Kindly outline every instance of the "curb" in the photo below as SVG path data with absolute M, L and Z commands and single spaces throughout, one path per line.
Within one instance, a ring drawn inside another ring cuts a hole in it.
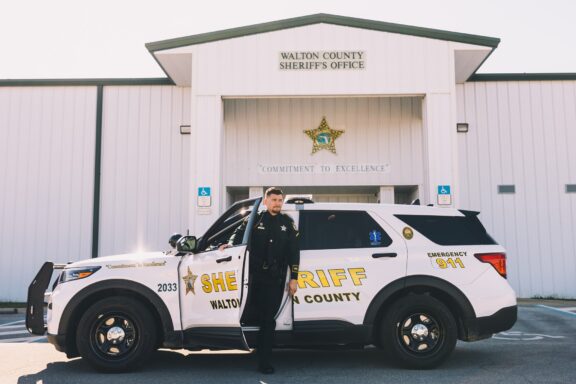
M 1 315 L 14 314 L 25 314 L 26 312 L 26 308 L 0 308 L 0 313 Z

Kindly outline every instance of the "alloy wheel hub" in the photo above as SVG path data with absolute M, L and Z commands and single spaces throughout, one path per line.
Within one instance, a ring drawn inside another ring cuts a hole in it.
M 124 330 L 120 327 L 115 326 L 111 328 L 107 331 L 107 336 L 106 336 L 108 340 L 113 342 L 113 343 L 122 341 L 124 339 L 125 335 L 125 334 Z
M 429 332 L 428 328 L 425 325 L 421 324 L 417 324 L 413 326 L 411 330 L 411 334 L 414 339 L 422 340 L 426 338 L 428 336 Z

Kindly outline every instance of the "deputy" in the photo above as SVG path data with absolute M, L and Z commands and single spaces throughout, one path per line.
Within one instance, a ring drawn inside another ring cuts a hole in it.
M 274 317 L 279 307 L 284 291 L 287 269 L 290 268 L 290 279 L 288 285 L 288 293 L 292 296 L 296 293 L 300 255 L 298 241 L 298 232 L 293 221 L 288 215 L 281 213 L 283 202 L 283 193 L 279 188 L 271 187 L 266 190 L 263 202 L 267 209 L 259 213 L 251 235 L 250 250 L 250 272 L 253 279 L 252 290 L 259 315 L 260 326 L 257 349 L 259 362 L 258 367 L 259 371 L 266 374 L 274 373 L 274 368 L 271 364 L 272 345 L 274 340 L 275 322 Z M 242 239 L 247 226 L 247 219 L 242 224 L 234 233 L 227 244 L 220 247 L 221 250 L 235 244 L 234 239 Z

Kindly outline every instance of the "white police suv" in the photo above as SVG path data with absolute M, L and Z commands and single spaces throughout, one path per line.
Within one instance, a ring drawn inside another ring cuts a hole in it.
M 340 346 L 359 347 L 375 344 L 404 366 L 415 368 L 433 368 L 443 362 L 453 351 L 457 340 L 476 341 L 512 327 L 517 317 L 516 296 L 506 279 L 506 252 L 486 232 L 475 212 L 429 206 L 332 203 L 312 203 L 306 199 L 284 205 L 284 212 L 292 217 L 299 227 L 301 256 L 297 293 L 291 301 L 286 290 L 276 318 L 276 347 Z M 28 296 L 27 327 L 32 334 L 48 334 L 48 340 L 69 357 L 81 356 L 98 369 L 108 371 L 125 371 L 139 366 L 158 348 L 199 350 L 204 349 L 249 349 L 256 346 L 258 328 L 251 298 L 251 277 L 249 273 L 250 234 L 261 198 L 237 202 L 199 238 L 188 236 L 180 238 L 175 251 L 102 257 L 63 265 L 45 263 L 30 286 Z M 248 229 L 239 243 L 222 251 L 217 249 L 247 217 L 249 221 Z M 63 268 L 50 292 L 45 294 L 55 268 Z M 47 325 L 42 316 L 47 301 Z

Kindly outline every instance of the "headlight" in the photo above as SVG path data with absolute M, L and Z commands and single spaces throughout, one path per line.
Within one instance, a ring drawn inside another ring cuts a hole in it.
M 84 267 L 72 268 L 64 269 L 60 277 L 60 282 L 62 283 L 75 280 L 86 278 L 92 275 L 96 272 L 102 267 L 97 266 L 95 267 Z

